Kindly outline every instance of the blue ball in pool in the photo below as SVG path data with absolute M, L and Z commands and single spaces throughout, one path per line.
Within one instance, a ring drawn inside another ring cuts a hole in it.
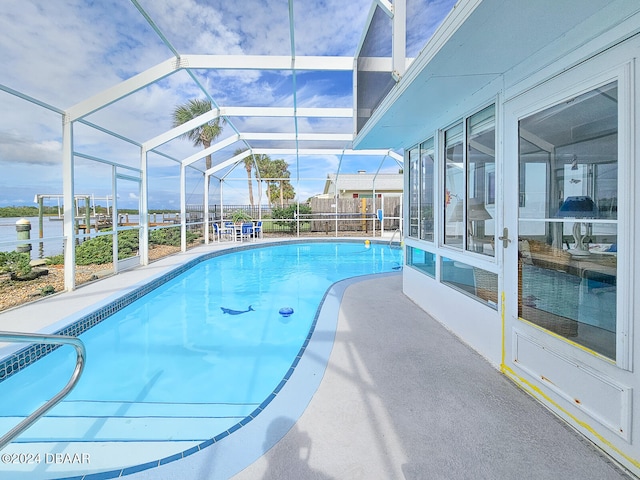
M 288 317 L 294 313 L 294 312 L 293 308 L 289 307 L 284 307 L 279 310 L 280 315 L 281 315 L 284 317 Z

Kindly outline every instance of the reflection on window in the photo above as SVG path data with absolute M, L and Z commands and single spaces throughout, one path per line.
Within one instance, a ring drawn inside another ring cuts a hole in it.
M 460 248 L 463 248 L 464 217 L 464 200 L 465 196 L 464 185 L 463 124 L 461 123 L 445 131 L 444 137 L 445 143 L 445 174 L 444 185 L 445 189 L 444 208 L 445 232 L 444 245 Z
M 408 247 L 407 252 L 407 264 L 425 273 L 435 279 L 435 254 L 413 247 Z
M 420 212 L 419 208 L 420 204 L 420 163 L 419 150 L 417 147 L 409 150 L 408 154 L 409 172 L 409 189 L 408 193 L 409 203 L 409 228 L 408 237 L 419 238 L 419 222 Z
M 494 220 L 495 214 L 495 107 L 492 105 L 468 118 L 467 123 L 468 134 L 467 145 L 467 225 L 467 249 L 479 253 L 491 256 L 495 256 L 493 244 L 494 240 L 495 224 Z
M 441 279 L 442 283 L 450 286 L 479 300 L 487 304 L 493 308 L 497 308 L 498 296 L 498 275 L 494 273 L 454 260 L 448 258 L 442 257 L 441 270 Z
M 613 82 L 521 120 L 519 126 L 520 145 L 519 164 L 519 316 L 559 335 L 566 337 L 599 353 L 615 359 L 616 349 L 617 246 L 618 153 L 617 148 L 618 117 L 617 84 Z
M 495 162 L 495 106 L 491 105 L 444 132 L 445 150 L 444 206 L 445 228 L 444 244 L 450 246 L 489 256 L 495 256 L 494 240 L 495 236 L 496 173 Z
M 420 193 L 420 216 L 421 220 L 420 237 L 423 240 L 434 241 L 434 179 L 435 158 L 434 147 L 434 140 L 431 138 L 420 145 L 420 170 L 421 174 Z

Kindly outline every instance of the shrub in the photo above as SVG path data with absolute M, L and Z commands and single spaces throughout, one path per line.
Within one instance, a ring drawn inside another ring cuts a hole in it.
M 149 235 L 149 240 L 150 244 L 176 246 L 180 246 L 180 227 L 171 227 L 151 231 Z M 198 238 L 197 234 L 187 230 L 186 235 L 187 244 Z
M 275 219 L 286 219 L 290 221 L 276 221 L 275 224 L 282 227 L 288 227 L 292 233 L 296 228 L 296 224 L 293 220 L 295 219 L 295 215 L 298 209 L 296 204 L 292 204 L 284 208 L 272 208 L 272 217 Z M 299 204 L 299 213 L 307 215 L 312 213 L 311 207 L 306 204 Z M 308 225 L 311 221 L 301 222 L 301 225 Z
M 64 263 L 64 254 L 61 254 L 57 255 L 51 256 L 46 259 L 47 264 L 50 265 L 63 265 Z
M 25 276 L 31 272 L 30 259 L 29 255 L 25 253 L 11 252 L 0 252 L 0 273 L 11 273 L 12 275 Z
M 76 247 L 76 265 L 104 264 L 112 262 L 112 258 L 113 240 L 111 235 L 104 235 L 86 240 Z M 118 259 L 128 258 L 136 254 L 139 248 L 139 239 L 137 230 L 126 230 L 118 233 Z M 149 242 L 152 244 L 161 245 L 180 246 L 180 227 L 172 227 L 170 228 L 160 229 L 151 231 L 149 235 Z M 47 259 L 47 264 L 54 265 L 60 265 L 64 264 L 64 256 L 61 254 L 52 256 Z M 187 230 L 187 242 L 192 242 L 199 236 L 194 233 Z M 3 271 L 0 266 L 0 272 Z
M 112 253 L 113 247 L 113 240 L 111 235 L 105 235 L 86 240 L 76 247 L 76 265 L 103 264 L 113 262 L 113 257 Z M 118 233 L 118 259 L 128 258 L 136 254 L 139 248 L 138 230 L 127 230 Z
M 234 211 L 231 217 L 234 223 L 238 223 L 247 221 L 247 222 L 252 220 L 252 219 L 251 215 L 250 215 L 244 211 L 240 210 Z
M 55 293 L 55 289 L 52 285 L 48 284 L 47 285 L 40 289 L 41 296 L 46 296 Z

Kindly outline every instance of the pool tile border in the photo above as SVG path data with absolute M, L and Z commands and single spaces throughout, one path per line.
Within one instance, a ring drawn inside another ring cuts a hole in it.
M 83 315 L 72 323 L 54 332 L 58 335 L 77 336 L 103 321 L 111 315 L 200 263 L 215 257 L 243 250 L 265 247 L 313 242 L 318 243 L 360 243 L 362 240 L 332 239 L 310 239 L 276 242 L 265 244 L 240 246 L 218 251 L 205 253 L 134 287 L 132 291 L 110 301 L 89 314 Z M 334 283 L 326 291 L 319 305 L 306 338 L 283 379 L 269 396 L 251 413 L 225 431 L 208 440 L 182 452 L 150 462 L 118 469 L 77 476 L 60 478 L 59 480 L 106 480 L 136 473 L 183 459 L 222 440 L 255 419 L 276 397 L 290 379 L 310 342 L 318 321 L 319 315 L 328 293 L 334 287 Z M 56 349 L 61 345 L 34 344 L 24 348 L 14 353 L 0 363 L 0 383 L 6 379 Z M 387 242 L 372 240 L 372 243 L 382 244 Z

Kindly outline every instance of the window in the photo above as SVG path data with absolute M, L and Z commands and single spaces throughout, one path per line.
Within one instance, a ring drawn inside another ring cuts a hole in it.
M 491 105 L 450 128 L 444 132 L 445 169 L 444 174 L 444 219 L 445 223 L 443 244 L 448 246 L 489 256 L 495 256 L 494 244 L 495 232 L 495 194 L 496 190 L 495 171 L 495 106 Z
M 613 82 L 522 119 L 519 123 L 519 147 L 520 205 L 518 210 L 519 248 L 519 266 L 518 313 L 520 317 L 610 358 L 616 358 L 618 156 L 618 82 Z
M 419 238 L 420 194 L 420 163 L 419 150 L 416 146 L 408 151 L 409 175 L 409 188 L 408 192 L 409 204 L 409 226 L 408 237 Z
M 434 241 L 434 174 L 435 163 L 434 142 L 433 137 L 420 145 L 420 174 L 421 178 L 420 185 L 420 236 L 421 240 Z
M 494 220 L 495 214 L 495 108 L 493 105 L 467 118 L 467 129 L 468 133 L 467 150 L 467 249 L 490 256 L 494 256 L 495 252 L 492 244 L 494 240 L 495 224 Z
M 435 254 L 413 247 L 407 247 L 407 264 L 421 271 L 431 277 L 435 279 L 435 271 L 436 261 Z
M 434 171 L 435 165 L 434 140 L 432 138 L 408 151 L 409 170 L 409 236 L 433 242 L 434 238 Z
M 441 282 L 479 300 L 497 310 L 498 292 L 498 275 L 494 273 L 445 257 L 441 257 Z
M 460 123 L 444 132 L 445 152 L 445 174 L 444 185 L 445 189 L 444 202 L 444 219 L 445 223 L 444 240 L 445 245 L 463 249 L 464 213 L 464 199 L 465 195 L 464 174 L 463 124 Z

